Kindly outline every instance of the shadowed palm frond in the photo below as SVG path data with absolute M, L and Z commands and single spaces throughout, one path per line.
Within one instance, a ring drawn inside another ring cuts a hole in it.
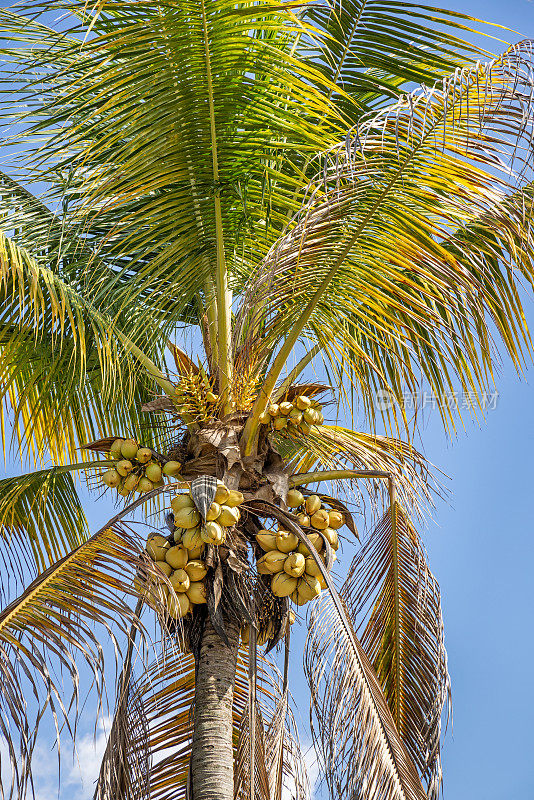
M 118 702 L 112 729 L 112 739 L 119 745 L 115 748 L 108 747 L 102 765 L 95 795 L 96 800 L 132 800 L 149 797 L 153 800 L 178 800 L 186 799 L 193 728 L 195 685 L 195 668 L 193 655 L 181 652 L 178 644 L 167 637 L 159 646 L 157 657 L 149 663 L 134 658 L 127 698 L 123 694 L 123 703 Z M 281 678 L 273 663 L 261 657 L 258 661 L 258 722 L 260 726 L 256 749 L 264 764 L 261 785 L 256 772 L 256 785 L 262 787 L 266 800 L 280 800 L 276 788 L 268 798 L 270 775 L 274 786 L 277 776 L 272 738 L 282 725 L 287 746 L 283 756 L 281 782 L 296 800 L 308 800 L 306 771 L 296 736 L 296 730 L 287 696 L 283 691 Z M 249 686 L 246 658 L 246 652 L 243 648 L 238 659 L 233 710 L 234 732 L 233 736 L 236 761 L 236 799 L 248 797 L 248 726 L 242 722 L 248 718 Z
M 421 88 L 391 107 L 363 119 L 339 146 L 326 155 L 305 207 L 265 259 L 246 293 L 242 314 L 256 308 L 257 321 L 249 323 L 252 337 L 261 326 L 264 336 L 242 340 L 243 352 L 254 352 L 257 363 L 268 363 L 274 347 L 281 344 L 264 380 L 263 391 L 244 435 L 248 437 L 278 380 L 288 356 L 301 334 L 319 342 L 333 367 L 362 400 L 362 411 L 371 422 L 378 416 L 394 431 L 403 418 L 402 391 L 416 395 L 422 385 L 430 390 L 446 424 L 455 424 L 448 393 L 481 391 L 491 383 L 494 348 L 491 329 L 494 325 L 504 348 L 518 367 L 531 348 L 519 291 L 519 279 L 532 283 L 531 195 L 534 106 L 531 83 L 532 46 L 525 41 L 492 63 L 461 71 L 431 89 Z M 398 404 L 384 409 L 377 402 L 378 391 L 389 390 Z
M 444 706 L 450 695 L 450 683 L 443 637 L 443 625 L 439 586 L 427 565 L 425 555 L 418 536 L 400 505 L 396 503 L 394 526 L 389 511 L 377 526 L 353 561 L 342 594 L 353 619 L 358 620 L 361 642 L 375 670 L 399 732 L 427 786 L 428 797 L 432 800 L 439 798 L 442 781 L 440 750 L 441 719 Z

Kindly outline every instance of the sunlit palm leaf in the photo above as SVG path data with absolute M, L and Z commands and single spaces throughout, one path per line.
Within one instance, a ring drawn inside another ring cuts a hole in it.
M 455 390 L 474 391 L 486 388 L 491 379 L 492 325 L 496 327 L 505 351 L 518 363 L 530 344 L 518 287 L 518 273 L 532 282 L 531 204 L 529 184 L 532 172 L 531 128 L 534 115 L 530 81 L 531 47 L 527 42 L 488 65 L 465 70 L 430 90 L 419 90 L 400 103 L 362 121 L 326 159 L 320 176 L 310 188 L 310 203 L 268 255 L 243 305 L 243 315 L 254 306 L 263 323 L 264 337 L 243 341 L 244 351 L 257 351 L 257 360 L 269 359 L 273 347 L 283 341 L 264 384 L 266 397 L 270 395 L 294 343 L 306 332 L 320 342 L 334 367 L 353 384 L 371 421 L 379 414 L 390 425 L 395 423 L 395 409 L 377 407 L 377 391 L 388 388 L 401 405 L 403 390 L 416 394 L 422 384 L 428 387 L 444 420 L 455 421 L 448 395 Z M 496 261 L 495 252 L 505 255 L 504 261 Z M 263 403 L 262 399 L 255 410 L 254 421 Z M 249 329 L 258 330 L 259 320 Z M 491 246 L 485 240 L 490 230 Z
M 440 736 L 442 711 L 449 693 L 449 679 L 443 637 L 443 626 L 439 587 L 427 565 L 425 555 L 418 536 L 398 503 L 395 508 L 395 526 L 392 525 L 390 513 L 386 514 L 353 561 L 342 594 L 354 620 L 358 620 L 362 644 L 374 667 L 400 734 L 427 785 L 428 796 L 434 800 L 438 798 L 441 788 Z
M 342 617 L 332 598 L 326 591 L 315 603 L 311 616 L 305 654 L 305 670 L 311 692 L 312 708 L 312 733 L 325 778 L 332 798 L 348 800 L 358 796 L 377 800 L 425 800 L 426 797 L 412 762 L 407 755 L 372 668 L 362 647 L 355 635 L 348 614 Z
M 24 573 L 23 564 L 28 564 L 28 549 L 32 553 L 30 573 L 34 576 L 70 552 L 88 538 L 87 521 L 71 475 L 72 465 L 68 467 L 56 467 L 2 480 L 0 484 L 0 535 L 3 541 L 0 552 L 8 583 L 12 573 L 20 566 L 20 578 Z M 4 599 L 7 586 L 1 586 Z M 82 469 L 85 465 L 75 465 Z

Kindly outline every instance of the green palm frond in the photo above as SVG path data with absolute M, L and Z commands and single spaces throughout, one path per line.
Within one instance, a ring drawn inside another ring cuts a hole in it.
M 71 474 L 71 471 L 89 469 L 94 465 L 81 463 L 64 467 L 55 467 L 1 480 L 0 485 L 0 536 L 3 540 L 0 549 L 1 556 L 7 572 L 12 572 L 16 566 L 22 576 L 31 551 L 31 574 L 40 573 L 88 539 L 88 523 Z
M 446 424 L 455 421 L 446 395 L 460 386 L 463 391 L 477 391 L 491 382 L 492 324 L 496 327 L 504 348 L 517 364 L 531 348 L 518 289 L 519 275 L 532 282 L 531 213 L 530 175 L 532 170 L 531 127 L 534 111 L 529 83 L 530 51 L 528 43 L 513 48 L 491 64 L 462 71 L 431 90 L 419 90 L 397 104 L 365 119 L 351 133 L 349 139 L 327 155 L 320 179 L 311 187 L 308 205 L 268 255 L 249 289 L 241 314 L 257 309 L 258 318 L 241 344 L 245 352 L 254 351 L 257 362 L 266 363 L 274 347 L 281 343 L 264 382 L 264 392 L 244 435 L 249 437 L 299 336 L 308 334 L 320 342 L 332 365 L 354 388 L 371 423 L 379 413 L 390 428 L 403 412 L 376 409 L 376 392 L 387 388 L 399 401 L 403 390 L 416 393 L 422 383 L 432 391 Z M 495 258 L 496 251 L 506 256 L 502 262 Z M 262 325 L 263 337 L 254 334 Z M 489 229 L 491 245 L 484 238 Z
M 401 737 L 426 784 L 428 797 L 432 800 L 439 798 L 442 785 L 440 750 L 441 720 L 444 705 L 450 697 L 450 683 L 443 637 L 443 626 L 439 586 L 427 565 L 425 555 L 417 534 L 407 518 L 401 506 L 396 504 L 394 525 L 390 512 L 386 514 L 355 558 L 341 593 L 353 619 L 358 620 L 362 644 L 373 665 Z
M 83 277 L 74 281 L 34 259 L 30 253 L 2 234 L 0 240 L 0 319 L 2 323 L 0 365 L 3 401 L 13 409 L 13 427 L 18 436 L 21 449 L 28 448 L 39 460 L 49 451 L 57 463 L 75 459 L 77 446 L 99 434 L 99 427 L 121 420 L 122 425 L 139 423 L 141 402 L 151 399 L 150 390 L 154 380 L 170 387 L 159 369 L 121 328 L 126 322 L 110 313 L 109 307 L 99 308 L 90 299 L 93 295 Z M 149 352 L 154 349 L 149 337 L 144 337 L 143 344 Z
M 326 76 L 351 97 L 357 97 L 361 105 L 368 107 L 401 93 L 409 83 L 432 85 L 439 77 L 489 54 L 466 41 L 466 34 L 474 33 L 472 23 L 480 27 L 479 21 L 465 14 L 415 3 L 400 3 L 395 0 L 350 0 L 339 6 L 324 4 L 313 5 L 308 13 L 311 20 L 327 34 L 325 50 L 318 47 L 312 50 L 315 63 L 319 63 Z M 337 100 L 348 114 L 352 112 L 341 94 Z

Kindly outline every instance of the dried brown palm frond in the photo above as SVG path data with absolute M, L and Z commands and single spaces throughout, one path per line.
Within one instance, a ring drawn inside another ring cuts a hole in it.
M 182 651 L 167 636 L 161 643 L 155 658 L 149 664 L 139 658 L 139 666 L 134 665 L 128 702 L 122 705 L 119 694 L 116 716 L 120 714 L 120 723 L 114 720 L 113 727 L 120 725 L 122 734 L 116 740 L 119 747 L 106 753 L 108 759 L 101 771 L 95 795 L 96 800 L 134 800 L 145 797 L 155 800 L 183 800 L 187 797 L 193 726 L 195 687 L 195 657 Z M 276 779 L 276 768 L 273 762 L 272 736 L 283 726 L 285 747 L 282 765 L 283 781 L 297 800 L 307 800 L 305 768 L 295 734 L 296 730 L 281 677 L 273 663 L 259 655 L 257 687 L 258 691 L 256 752 L 263 767 L 263 779 L 255 782 L 265 792 Z M 249 713 L 249 682 L 246 649 L 241 649 L 237 664 L 233 712 L 236 785 L 236 798 L 248 797 L 248 725 L 242 726 Z M 109 775 L 123 777 L 122 786 L 109 780 Z M 278 794 L 273 794 L 266 800 L 278 800 Z M 114 786 L 116 793 L 110 791 Z
M 401 737 L 427 786 L 428 798 L 437 800 L 441 786 L 440 738 L 442 711 L 451 691 L 444 640 L 439 586 L 429 569 L 419 537 L 401 507 L 397 503 L 393 525 L 390 510 L 386 513 L 355 558 L 341 593 L 354 620 L 359 620 L 358 632 L 363 646 L 374 668 Z
M 41 720 L 47 708 L 51 714 L 59 741 L 59 729 L 63 726 L 74 735 L 78 713 L 79 679 L 78 660 L 83 661 L 93 678 L 93 688 L 99 704 L 103 701 L 105 665 L 103 643 L 107 639 L 113 645 L 116 659 L 121 656 L 119 637 L 130 640 L 132 624 L 146 637 L 144 629 L 128 602 L 134 576 L 140 561 L 141 548 L 137 536 L 115 520 L 37 577 L 23 593 L 0 613 L 0 662 L 2 674 L 0 697 L 2 731 L 11 756 L 13 780 L 10 795 L 17 794 L 23 796 L 26 784 L 31 780 L 31 754 Z M 29 692 L 35 696 L 31 718 L 26 698 Z
M 372 666 L 354 630 L 351 619 L 329 573 L 331 566 L 331 550 L 325 541 L 326 558 L 324 562 L 305 532 L 295 521 L 295 517 L 266 500 L 249 501 L 247 507 L 279 521 L 307 547 L 319 570 L 327 589 L 315 603 L 311 617 L 306 645 L 304 666 L 311 692 L 312 712 L 312 733 L 332 795 L 340 800 L 363 796 L 379 800 L 427 800 L 415 766 L 400 737 Z

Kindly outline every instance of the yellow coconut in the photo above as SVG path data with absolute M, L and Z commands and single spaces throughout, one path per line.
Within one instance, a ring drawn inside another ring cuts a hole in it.
M 290 576 L 285 572 L 281 572 L 274 575 L 271 580 L 271 590 L 274 595 L 278 597 L 285 597 L 290 595 L 297 587 L 297 583 L 298 579 Z
M 173 512 L 177 513 L 184 508 L 195 508 L 194 503 L 192 499 L 189 494 L 177 494 L 171 501 L 171 507 Z
M 218 481 L 215 496 L 213 501 L 219 504 L 219 505 L 225 503 L 229 495 L 229 491 L 222 481 Z
M 207 573 L 207 569 L 205 565 L 202 561 L 198 560 L 191 560 L 186 563 L 185 567 L 184 567 L 190 578 L 191 582 L 197 582 L 203 580 Z
M 186 532 L 185 529 L 180 528 L 176 528 L 174 531 L 173 535 L 175 544 L 178 544 L 182 542 L 183 537 Z
M 309 408 L 311 404 L 311 400 L 305 396 L 301 395 L 295 398 L 295 405 L 300 411 L 304 411 Z
M 291 600 L 298 606 L 302 606 L 308 602 L 307 596 L 302 596 L 297 588 L 290 596 Z
M 163 465 L 163 474 L 170 477 L 173 477 L 178 474 L 181 470 L 181 463 L 174 460 L 170 460 Z
M 327 528 L 329 519 L 328 512 L 324 509 L 319 509 L 310 517 L 311 526 L 319 530 L 323 530 Z
M 280 409 L 278 404 L 274 403 L 273 403 L 268 406 L 267 411 L 267 412 L 271 418 L 274 418 L 280 415 Z
M 259 417 L 259 423 L 265 425 L 269 425 L 271 421 L 271 418 L 268 412 L 262 412 Z
M 137 454 L 139 448 L 138 444 L 135 440 L 131 439 L 127 439 L 122 442 L 121 448 L 121 454 L 124 459 L 130 460 L 135 458 Z
M 181 593 L 174 596 L 170 594 L 167 601 L 167 610 L 170 616 L 176 619 L 184 617 L 191 609 L 191 602 L 185 593 Z
M 206 517 L 206 521 L 213 521 L 217 519 L 220 513 L 221 509 L 220 503 L 213 502 L 207 512 Z
M 201 535 L 203 542 L 210 545 L 219 546 L 225 541 L 225 533 L 219 522 L 211 521 L 205 524 L 201 529 Z
M 123 459 L 118 461 L 115 468 L 121 477 L 125 477 L 130 474 L 133 468 L 132 462 L 128 460 Z
M 153 461 L 153 462 L 148 463 L 145 469 L 145 474 L 147 478 L 156 484 L 161 480 L 162 476 L 162 471 L 161 467 L 157 462 Z
M 310 517 L 306 514 L 301 513 L 297 515 L 297 519 L 301 527 L 309 527 L 310 525 Z
M 280 414 L 287 416 L 289 415 L 293 408 L 293 404 L 291 402 L 287 401 L 283 401 L 279 406 Z
M 231 507 L 224 504 L 220 506 L 220 513 L 217 518 L 217 522 L 221 525 L 225 527 L 231 527 L 235 525 L 239 522 L 240 517 L 240 513 L 239 508 L 235 507 Z
M 187 591 L 187 595 L 190 600 L 192 604 L 203 604 L 207 602 L 206 593 L 206 589 L 205 585 L 203 581 L 197 581 L 195 582 L 191 582 L 188 590 Z
M 229 495 L 224 504 L 229 507 L 235 507 L 241 505 L 244 501 L 244 497 L 241 491 L 235 490 L 229 490 Z
M 277 549 L 276 542 L 276 533 L 266 530 L 260 530 L 258 534 L 256 534 L 256 540 L 262 549 L 266 552 Z
M 130 492 L 126 489 L 124 487 L 124 480 L 123 480 L 117 489 L 117 493 L 122 496 L 127 498 L 130 494 Z
M 203 552 L 205 546 L 203 541 L 202 544 L 196 546 L 188 549 L 189 556 L 191 560 L 196 560 L 200 558 Z
M 124 491 L 130 493 L 137 489 L 140 479 L 139 475 L 131 474 L 125 478 L 123 485 Z
M 324 546 L 324 542 L 320 533 L 309 533 L 308 538 L 315 548 L 319 554 Z M 306 546 L 306 545 L 301 542 L 297 548 L 297 552 L 302 553 L 306 556 L 310 556 L 310 552 Z
M 137 451 L 135 458 L 139 463 L 144 464 L 151 460 L 152 456 L 152 451 L 148 448 L 141 447 Z
M 287 553 L 297 549 L 299 542 L 297 536 L 287 531 L 281 530 L 276 534 L 276 545 L 278 550 Z
M 173 588 L 177 593 L 181 592 L 185 592 L 189 589 L 190 583 L 190 579 L 188 573 L 183 569 L 179 569 L 172 572 L 169 579 L 170 583 Z
M 287 427 L 287 418 L 284 416 L 279 416 L 274 418 L 273 422 L 273 426 L 275 430 L 279 431 Z
M 159 560 L 154 563 L 162 573 L 163 572 L 168 578 L 172 572 L 172 566 L 166 561 Z M 169 551 L 167 551 L 166 556 L 167 557 Z M 169 548 L 172 549 L 174 548 Z
M 114 488 L 118 487 L 121 481 L 121 476 L 115 469 L 111 469 L 104 472 L 102 478 L 103 482 L 110 488 Z
M 183 534 L 182 541 L 183 546 L 186 547 L 190 554 L 190 558 L 193 558 L 191 551 L 198 548 L 198 547 L 203 548 L 204 542 L 201 536 L 200 527 L 199 527 L 189 529 Z
M 187 549 L 182 545 L 177 545 L 169 548 L 166 553 L 165 558 L 166 561 L 174 570 L 179 569 L 184 569 L 189 559 L 189 554 Z
M 315 424 L 316 417 L 316 413 L 313 408 L 309 408 L 303 411 L 303 421 L 307 424 L 311 425 Z
M 329 527 L 336 530 L 342 527 L 344 523 L 344 519 L 343 515 L 340 511 L 336 510 L 331 510 L 328 512 L 329 520 Z
M 289 423 L 293 425 L 298 426 L 302 423 L 302 412 L 295 408 L 293 408 L 290 413 L 288 417 Z
M 305 508 L 307 515 L 311 516 L 320 509 L 322 504 L 319 496 L 315 495 L 311 495 L 306 498 L 305 504 Z
M 290 489 L 287 494 L 286 503 L 289 508 L 297 508 L 302 505 L 305 501 L 304 495 L 300 491 L 296 489 Z
M 307 555 L 305 559 L 305 572 L 310 575 L 315 577 L 319 577 L 321 575 L 319 567 L 311 555 Z
M 161 561 L 165 560 L 166 553 L 170 545 L 166 538 L 157 533 L 153 533 L 147 538 L 146 550 L 149 556 L 155 561 Z
M 338 536 L 337 531 L 327 526 L 322 532 L 325 537 L 330 544 L 333 549 L 336 550 L 339 548 L 339 540 Z
M 272 574 L 283 571 L 284 567 L 284 563 L 288 554 L 277 550 L 272 550 L 268 552 L 257 561 L 257 566 L 259 574 L 266 574 L 270 573 Z
M 154 488 L 154 484 L 146 477 L 141 477 L 137 486 L 137 491 L 141 493 L 145 493 L 150 491 Z
M 317 577 L 304 573 L 302 577 L 299 580 L 299 584 L 298 588 L 299 594 L 307 595 L 309 600 L 311 600 L 320 594 L 321 589 L 320 583 Z
M 111 458 L 115 460 L 121 460 L 121 450 L 123 439 L 116 439 L 111 445 L 109 453 Z
M 174 519 L 176 527 L 182 527 L 187 529 L 191 529 L 197 527 L 201 520 L 200 514 L 195 507 L 184 507 L 174 512 Z
M 303 554 L 297 552 L 293 552 L 289 554 L 284 562 L 283 570 L 292 577 L 300 577 L 304 572 L 306 560 Z

